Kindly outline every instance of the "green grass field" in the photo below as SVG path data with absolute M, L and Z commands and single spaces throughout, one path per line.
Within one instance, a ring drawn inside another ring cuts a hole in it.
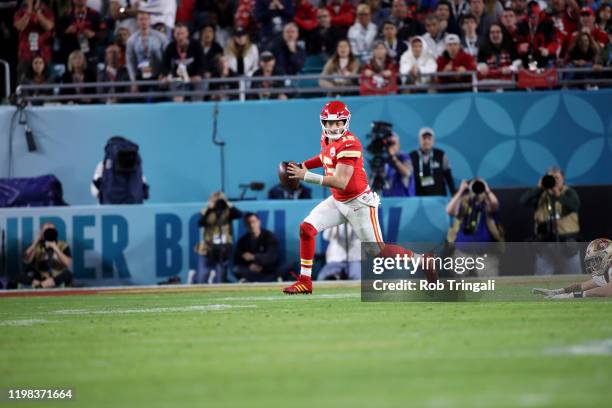
M 314 296 L 286 297 L 276 287 L 236 290 L 49 297 L 0 298 L 0 388 L 54 388 L 74 388 L 74 399 L 70 402 L 0 402 L 0 406 L 139 407 L 383 407 L 608 407 L 612 397 L 612 302 L 599 300 L 438 303 L 361 303 L 358 287 L 331 287 L 317 288 Z M 511 288 L 530 299 L 529 289 L 534 285 L 527 282 Z M 567 348 L 579 345 L 589 354 L 578 354 Z

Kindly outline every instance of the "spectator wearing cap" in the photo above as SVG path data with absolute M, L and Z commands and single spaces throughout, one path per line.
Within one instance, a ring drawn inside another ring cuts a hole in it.
M 326 7 L 329 12 L 331 17 L 331 25 L 340 29 L 345 36 L 349 28 L 353 25 L 355 18 L 355 9 L 349 0 L 331 0 L 327 3 Z
M 335 88 L 353 85 L 357 82 L 350 77 L 358 74 L 360 70 L 360 62 L 352 53 L 350 43 L 345 38 L 337 42 L 336 51 L 328 60 L 323 68 L 322 75 L 336 75 L 340 77 L 332 79 L 321 78 L 319 81 L 319 86 L 326 88 Z M 336 90 L 332 93 L 335 95 L 342 93 Z
M 230 69 L 235 72 L 238 76 L 251 76 L 258 69 L 259 51 L 256 45 L 252 43 L 246 30 L 241 27 L 237 27 L 234 31 L 232 37 L 229 41 L 225 51 L 225 55 L 229 64 Z
M 446 47 L 445 40 L 449 35 L 441 31 L 439 19 L 433 14 L 426 16 L 425 25 L 427 31 L 422 37 L 426 43 L 427 47 L 436 58 L 440 56 L 444 51 Z
M 334 52 L 336 48 L 336 45 L 341 38 L 343 38 L 343 30 L 331 25 L 331 16 L 329 10 L 324 7 L 320 7 L 317 11 L 317 27 L 309 33 L 306 39 L 306 50 L 308 55 L 318 55 L 322 54 L 330 57 Z
M 18 58 L 19 62 L 18 71 L 18 78 L 31 66 L 32 59 L 37 56 L 41 56 L 44 60 L 46 66 L 51 62 L 53 37 L 53 30 L 55 26 L 55 21 L 53 13 L 46 5 L 39 0 L 28 0 L 22 3 L 21 7 L 15 14 L 13 20 L 13 24 L 15 28 L 19 33 L 18 46 Z
M 163 53 L 167 44 L 167 38 L 162 34 L 150 27 L 150 17 L 148 13 L 142 12 L 138 12 L 137 19 L 138 30 L 129 37 L 126 47 L 126 66 L 131 81 L 140 80 L 150 80 L 158 78 L 161 68 Z M 138 87 L 133 87 L 132 90 L 137 91 Z
M 429 83 L 432 78 L 426 74 L 431 74 L 437 72 L 437 66 L 436 59 L 427 48 L 427 44 L 419 35 L 410 39 L 410 47 L 402 55 L 400 61 L 400 73 L 404 83 L 419 84 Z
M 287 75 L 295 75 L 299 74 L 304 64 L 306 56 L 306 52 L 302 45 L 298 43 L 299 35 L 299 30 L 297 24 L 293 22 L 288 22 L 283 29 L 282 38 L 276 41 L 275 42 L 271 50 L 276 59 L 276 67 Z
M 220 44 L 216 40 L 215 35 L 216 33 L 214 24 L 205 24 L 200 30 L 200 44 L 202 48 L 203 54 L 204 75 L 208 77 L 210 76 L 215 66 L 215 60 L 216 56 L 223 53 L 223 49 Z
M 393 22 L 388 20 L 383 23 L 382 27 L 383 41 L 387 50 L 388 55 L 395 60 L 396 63 L 399 64 L 400 58 L 408 48 L 407 44 L 403 41 L 398 40 L 397 35 L 397 28 Z
M 604 47 L 608 42 L 608 37 L 607 33 L 600 28 L 595 24 L 595 18 L 593 10 L 589 7 L 583 7 L 580 11 L 579 26 L 579 30 L 573 33 L 572 38 L 572 42 L 579 32 L 586 32 L 598 43 L 600 47 Z
M 462 73 L 468 71 L 474 71 L 476 67 L 475 59 L 461 48 L 460 40 L 458 36 L 454 34 L 449 34 L 446 38 L 446 50 L 437 60 L 437 71 L 446 73 L 451 72 L 457 72 Z M 456 76 L 445 76 L 438 78 L 439 82 L 444 83 L 452 83 L 471 82 L 471 77 L 466 75 L 458 75 Z
M 461 44 L 464 51 L 470 55 L 476 58 L 478 54 L 478 50 L 481 42 L 479 37 L 477 33 L 477 29 L 478 25 L 477 18 L 473 14 L 469 13 L 461 17 L 461 27 L 462 31 L 461 40 Z M 484 34 L 482 38 L 486 38 L 486 34 Z
M 414 36 L 423 34 L 425 30 L 422 24 L 416 19 L 412 15 L 408 9 L 405 0 L 393 0 L 391 7 L 391 12 L 388 19 L 394 23 L 398 29 L 398 33 L 397 36 L 400 41 L 407 41 Z
M 276 61 L 274 55 L 269 51 L 265 51 L 260 54 L 259 68 L 253 74 L 257 79 L 251 81 L 250 88 L 259 90 L 260 91 L 249 95 L 248 99 L 277 99 L 284 100 L 289 98 L 285 93 L 274 93 L 269 91 L 275 88 L 282 88 L 285 86 L 283 80 L 269 78 L 271 77 L 284 75 L 285 73 L 276 67 Z
M 517 72 L 521 65 L 521 61 L 518 57 L 515 44 L 509 36 L 503 32 L 502 26 L 498 23 L 495 23 L 490 26 L 488 36 L 479 49 L 477 70 L 480 78 L 511 80 L 513 72 Z
M 415 192 L 417 196 L 446 196 L 448 191 L 453 196 L 455 192 L 455 186 L 448 158 L 444 151 L 433 147 L 435 142 L 435 137 L 433 129 L 429 128 L 421 128 L 419 132 L 419 149 L 409 152 L 411 169 L 414 175 L 414 180 Z M 459 46 L 458 41 L 455 45 Z
M 442 31 L 447 33 L 460 34 L 460 30 L 458 24 L 458 20 L 454 16 L 451 11 L 451 3 L 447 0 L 441 0 L 436 4 L 435 9 L 435 14 L 438 18 L 440 22 Z
M 355 56 L 363 62 L 367 62 L 371 57 L 373 44 L 378 32 L 378 28 L 371 20 L 371 13 L 369 5 L 365 4 L 360 4 L 357 8 L 357 18 L 355 24 L 352 25 L 348 31 L 348 38 L 351 44 L 352 50 Z
M 522 60 L 525 67 L 529 66 L 531 62 L 536 63 L 538 67 L 545 68 L 554 64 L 558 52 L 560 48 L 560 44 L 556 29 L 552 20 L 542 13 L 539 6 L 535 1 L 531 1 L 528 5 L 527 10 L 528 18 L 519 23 L 517 29 L 517 49 L 519 56 Z
M 255 0 L 255 16 L 260 25 L 260 42 L 264 47 L 268 45 L 274 40 L 280 36 L 286 24 L 293 20 L 295 12 L 292 0 Z
M 489 14 L 485 9 L 484 0 L 469 0 L 470 9 L 470 13 L 474 15 L 477 18 L 478 22 L 477 32 L 478 36 L 484 36 L 488 31 L 489 26 L 493 23 L 497 21 L 496 13 Z M 501 4 L 500 6 L 499 14 L 501 14 Z
M 204 54 L 201 46 L 199 42 L 189 38 L 189 30 L 186 24 L 181 23 L 177 23 L 173 33 L 174 39 L 165 49 L 162 61 L 162 66 L 160 80 L 167 83 L 174 79 L 170 87 L 175 90 L 194 90 L 201 89 L 204 72 Z M 174 101 L 182 101 L 184 97 L 175 97 Z
M 100 36 L 101 28 L 103 29 L 102 20 L 98 12 L 91 8 L 87 7 L 87 0 L 73 0 L 73 6 L 59 19 L 56 30 L 60 45 L 60 59 L 65 62 L 72 51 L 79 50 L 85 55 L 92 67 L 97 61 L 96 48 Z

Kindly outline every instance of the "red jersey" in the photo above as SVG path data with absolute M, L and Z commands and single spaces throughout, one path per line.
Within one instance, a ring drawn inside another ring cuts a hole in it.
M 311 159 L 305 163 L 307 168 L 323 167 L 326 176 L 334 176 L 337 164 L 340 163 L 351 166 L 355 169 L 345 189 L 331 188 L 332 194 L 336 200 L 343 202 L 348 201 L 358 196 L 369 188 L 368 181 L 364 166 L 362 146 L 360 142 L 356 136 L 350 132 L 346 132 L 344 136 L 334 141 L 330 140 L 322 132 L 321 141 L 321 151 L 318 159 L 321 161 Z

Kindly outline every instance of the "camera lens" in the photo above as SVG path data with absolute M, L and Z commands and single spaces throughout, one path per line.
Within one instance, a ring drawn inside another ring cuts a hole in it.
M 58 235 L 58 233 L 56 229 L 54 228 L 49 228 L 45 230 L 44 235 L 44 240 L 48 242 L 50 242 L 57 241 Z
M 554 176 L 548 174 L 542 177 L 542 185 L 544 189 L 549 189 L 554 188 L 556 184 L 556 180 Z
M 471 186 L 471 192 L 477 195 L 483 193 L 485 190 L 485 186 L 483 182 L 479 180 L 474 180 Z

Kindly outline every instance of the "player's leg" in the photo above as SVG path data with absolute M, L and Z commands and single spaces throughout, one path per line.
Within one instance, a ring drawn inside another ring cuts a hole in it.
M 347 203 L 336 203 L 353 228 L 356 234 L 362 242 L 373 242 L 377 245 L 368 245 L 367 249 L 371 256 L 388 257 L 395 257 L 396 255 L 412 257 L 417 256 L 423 256 L 423 262 L 427 262 L 428 257 L 419 254 L 415 254 L 412 250 L 404 248 L 398 245 L 384 243 L 380 226 L 378 214 L 379 199 L 377 193 L 371 193 L 361 196 Z M 430 282 L 438 279 L 432 264 L 428 267 L 423 268 L 427 278 Z
M 330 196 L 316 206 L 300 225 L 300 274 L 297 282 L 283 289 L 283 292 L 287 294 L 307 294 L 312 293 L 312 282 L 311 277 L 316 245 L 316 235 L 318 232 L 346 222 L 345 217 L 339 212 L 334 203 L 334 199 Z
M 563 288 L 552 289 L 542 288 L 536 288 L 532 289 L 532 293 L 542 295 L 548 297 L 552 297 L 558 295 L 562 295 L 588 291 L 598 287 L 599 285 L 592 279 L 581 283 L 575 283 Z
M 612 283 L 609 283 L 604 286 L 590 289 L 583 292 L 583 296 L 586 297 L 612 297 Z

